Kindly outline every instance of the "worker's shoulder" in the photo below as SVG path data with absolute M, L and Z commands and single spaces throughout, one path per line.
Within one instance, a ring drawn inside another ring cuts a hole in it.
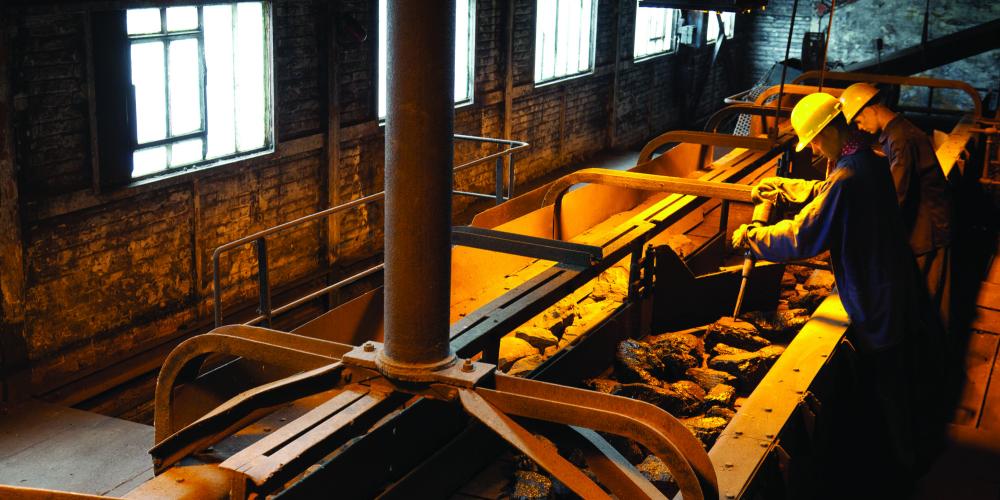
M 889 140 L 893 142 L 929 141 L 929 137 L 917 126 L 906 118 L 901 114 L 897 114 L 897 116 L 885 125 L 885 132 Z

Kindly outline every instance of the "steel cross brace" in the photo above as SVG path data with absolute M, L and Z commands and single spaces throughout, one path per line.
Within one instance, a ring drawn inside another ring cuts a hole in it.
M 714 469 L 703 446 L 678 420 L 665 411 L 651 404 L 618 396 L 510 376 L 496 372 L 496 366 L 467 359 L 434 373 L 427 384 L 398 383 L 388 378 L 371 378 L 372 387 L 442 400 L 459 402 L 465 411 L 536 462 L 574 492 L 584 498 L 611 498 L 608 494 L 577 467 L 559 455 L 550 443 L 538 438 L 510 417 L 516 416 L 571 426 L 581 437 L 584 451 L 595 474 L 618 498 L 656 498 L 662 496 L 608 445 L 595 431 L 619 435 L 641 443 L 666 464 L 686 500 L 718 497 L 717 481 Z M 375 360 L 381 344 L 373 342 L 345 354 L 341 361 L 347 367 L 370 376 L 377 368 Z
M 521 417 L 570 426 L 566 433 L 583 452 L 592 472 L 617 498 L 658 498 L 660 494 L 595 431 L 619 435 L 643 444 L 665 463 L 687 500 L 718 496 L 716 473 L 703 447 L 678 420 L 654 405 L 627 398 L 500 374 L 492 364 L 464 360 L 430 374 L 427 384 L 393 380 L 379 374 L 375 359 L 383 345 L 372 341 L 356 347 L 254 327 L 224 327 L 186 343 L 167 358 L 157 391 L 157 443 L 151 451 L 158 474 L 184 457 L 214 443 L 281 404 L 321 390 L 339 388 L 341 393 L 218 465 L 232 474 L 234 496 L 271 491 L 297 476 L 309 464 L 350 443 L 415 396 L 460 404 L 463 410 L 530 457 L 577 494 L 585 498 L 610 498 L 605 491 L 575 466 L 560 456 L 548 441 L 540 440 L 511 417 Z M 300 373 L 241 393 L 209 413 L 181 428 L 171 414 L 173 388 L 187 367 L 196 366 L 210 353 L 237 355 L 304 370 Z

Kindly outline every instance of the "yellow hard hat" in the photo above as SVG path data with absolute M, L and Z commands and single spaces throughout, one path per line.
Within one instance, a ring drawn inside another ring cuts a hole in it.
M 879 91 L 875 86 L 867 83 L 855 83 L 844 90 L 841 95 L 840 100 L 842 104 L 842 109 L 847 123 L 850 123 L 860 110 L 872 100 Z
M 796 149 L 797 153 L 807 147 L 812 139 L 841 111 L 841 102 L 831 95 L 823 92 L 818 92 L 806 96 L 799 101 L 792 110 L 790 118 L 792 126 L 799 139 Z

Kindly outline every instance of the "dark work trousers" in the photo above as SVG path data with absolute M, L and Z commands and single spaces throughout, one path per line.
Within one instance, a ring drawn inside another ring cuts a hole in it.
M 941 247 L 916 257 L 917 264 L 926 282 L 928 294 L 933 306 L 937 308 L 942 325 L 950 333 L 952 329 L 950 322 L 951 254 L 949 247 Z

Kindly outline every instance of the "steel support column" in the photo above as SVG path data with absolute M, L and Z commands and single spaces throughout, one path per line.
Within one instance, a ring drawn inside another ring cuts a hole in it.
M 428 380 L 427 373 L 450 365 L 455 359 L 449 345 L 451 192 L 452 188 L 455 14 L 455 0 L 414 1 L 390 0 L 388 4 L 387 107 L 385 149 L 385 185 L 386 201 L 385 224 L 385 287 L 384 304 L 385 344 L 377 359 L 380 371 L 391 378 L 419 381 Z

